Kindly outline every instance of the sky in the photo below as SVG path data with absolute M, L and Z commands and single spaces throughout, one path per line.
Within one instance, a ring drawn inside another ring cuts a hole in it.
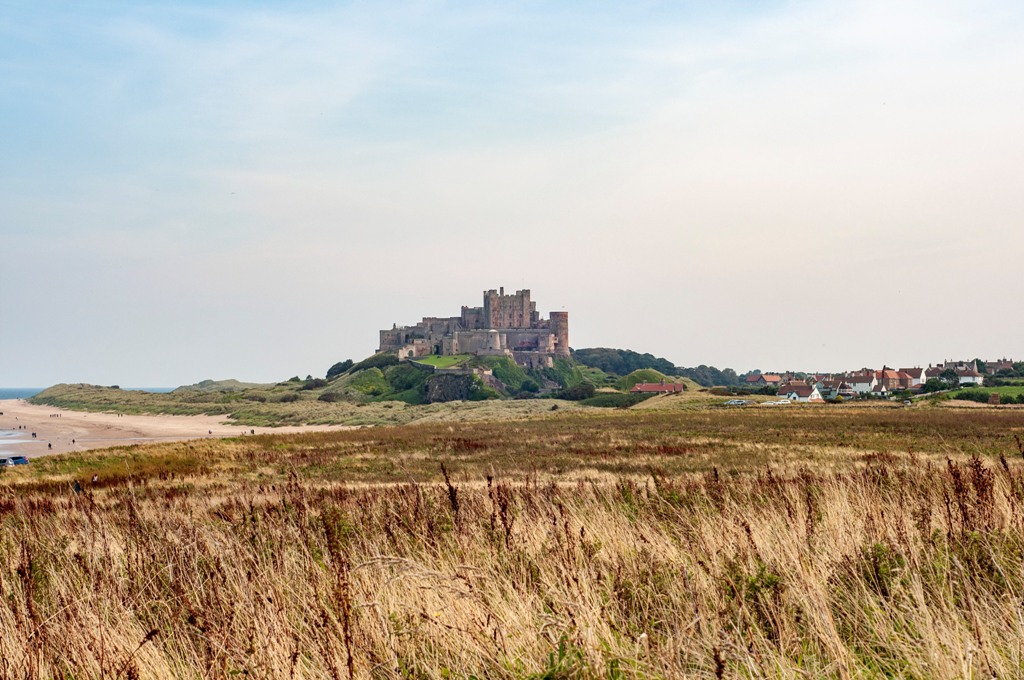
M 365 358 L 377 348 L 378 330 L 479 305 L 486 288 L 529 289 L 541 312 L 568 310 L 572 347 L 623 347 L 664 357 L 681 366 L 837 371 L 865 366 L 913 366 L 960 358 L 1024 358 L 1022 254 L 1024 250 L 1024 5 L 1018 2 L 463 2 L 0 2 L 0 386 L 44 386 L 64 381 L 165 387 L 227 377 L 260 382 L 323 374 L 337 360 Z

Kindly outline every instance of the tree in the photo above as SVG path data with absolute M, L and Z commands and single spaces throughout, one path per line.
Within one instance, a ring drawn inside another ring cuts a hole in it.
M 336 363 L 329 368 L 326 374 L 326 378 L 329 380 L 336 376 L 343 374 L 353 366 L 354 362 L 350 359 L 346 359 L 346 360 Z

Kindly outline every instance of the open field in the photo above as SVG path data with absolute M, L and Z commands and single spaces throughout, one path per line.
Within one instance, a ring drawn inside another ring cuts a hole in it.
M 1024 411 L 919 408 L 753 409 L 656 410 L 558 413 L 539 420 L 420 424 L 325 433 L 262 436 L 129 447 L 44 458 L 0 477 L 0 677 L 336 677 L 341 678 L 1020 677 L 1024 670 Z
M 984 386 L 957 390 L 952 393 L 954 399 L 963 393 L 978 392 L 991 393 L 995 393 L 999 394 L 1003 397 L 1012 397 L 1017 398 L 1024 393 L 1024 385 L 1009 385 L 996 387 Z

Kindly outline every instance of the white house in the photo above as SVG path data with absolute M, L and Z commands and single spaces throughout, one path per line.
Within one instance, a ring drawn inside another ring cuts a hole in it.
M 864 394 L 871 393 L 878 383 L 875 373 L 871 372 L 872 373 L 856 374 L 852 375 L 844 379 L 844 382 L 848 383 L 851 389 L 857 394 Z
M 823 403 L 824 400 L 816 387 L 812 385 L 800 384 L 790 384 L 779 389 L 778 396 L 795 402 L 808 403 Z
M 960 369 L 956 369 L 956 374 L 959 381 L 959 385 L 964 386 L 982 385 L 985 377 L 976 370 L 969 367 Z

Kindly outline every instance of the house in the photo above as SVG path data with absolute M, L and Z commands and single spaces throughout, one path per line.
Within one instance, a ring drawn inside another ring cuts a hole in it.
M 675 393 L 680 393 L 685 391 L 686 388 L 684 383 L 668 383 L 662 381 L 659 383 L 638 383 L 629 391 L 632 393 L 658 394 Z
M 881 371 L 876 371 L 876 379 L 878 384 L 884 385 L 887 391 L 890 391 L 904 388 L 901 382 L 900 372 L 884 367 Z M 910 388 L 908 384 L 906 388 Z
M 1002 371 L 1012 371 L 1014 368 L 1014 363 L 1012 359 L 1003 358 L 995 361 L 985 361 L 985 373 L 988 375 L 994 375 Z
M 759 388 L 767 386 L 779 386 L 782 382 L 782 377 L 776 374 L 769 374 L 761 373 L 747 376 L 745 380 L 746 385 L 751 388 Z
M 835 399 L 839 397 L 846 399 L 852 398 L 857 395 L 852 386 L 844 380 L 840 379 L 825 379 L 815 385 L 822 397 L 826 399 Z
M 878 383 L 875 372 L 866 373 L 853 374 L 844 378 L 844 381 L 849 384 L 852 390 L 858 395 L 870 393 Z
M 824 400 L 816 387 L 812 385 L 802 384 L 790 384 L 779 388 L 778 396 L 795 402 L 806 403 L 823 403 Z
M 960 386 L 967 386 L 982 385 L 984 381 L 984 376 L 976 370 L 968 367 L 963 368 L 959 368 L 955 370 Z
M 923 385 L 926 380 L 925 374 L 925 370 L 919 367 L 913 368 L 900 368 L 899 372 L 908 375 L 910 378 L 909 388 L 911 389 Z
M 889 391 L 885 384 L 879 383 L 872 388 L 870 392 L 871 396 L 880 397 L 888 397 L 888 393 Z

